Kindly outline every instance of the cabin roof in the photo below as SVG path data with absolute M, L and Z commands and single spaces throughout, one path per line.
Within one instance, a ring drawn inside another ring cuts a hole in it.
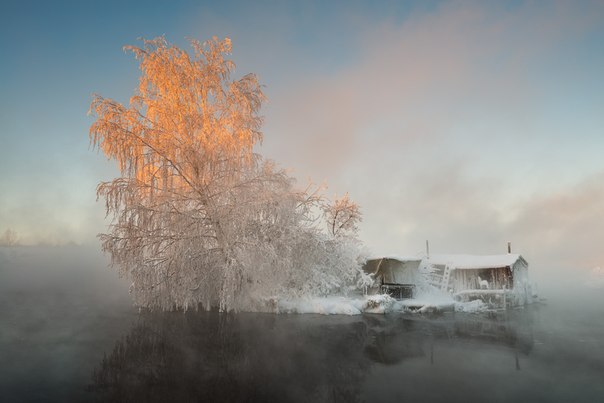
M 520 254 L 504 254 L 502 255 L 433 255 L 426 259 L 425 262 L 435 265 L 448 265 L 453 268 L 460 269 L 478 269 L 489 268 L 512 267 L 520 259 L 526 266 L 527 264 Z
M 392 254 L 391 255 L 387 255 L 373 256 L 368 258 L 367 261 L 373 260 L 388 259 L 397 260 L 401 262 L 420 262 L 422 261 L 422 257 L 412 256 L 404 256 Z

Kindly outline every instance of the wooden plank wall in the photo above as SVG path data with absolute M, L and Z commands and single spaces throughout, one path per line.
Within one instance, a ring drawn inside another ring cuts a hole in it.
M 509 267 L 501 267 L 503 268 L 485 269 L 458 269 L 454 270 L 451 286 L 454 292 L 459 292 L 465 290 L 481 289 L 480 280 L 486 280 L 489 284 L 489 289 L 503 289 L 504 285 L 508 289 L 513 288 L 513 273 Z

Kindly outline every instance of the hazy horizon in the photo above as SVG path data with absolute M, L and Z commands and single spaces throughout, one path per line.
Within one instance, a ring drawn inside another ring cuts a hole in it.
M 6 56 L 0 70 L 2 89 L 0 96 L 0 235 L 9 227 L 17 232 L 23 244 L 80 244 L 97 246 L 96 234 L 105 230 L 104 203 L 94 201 L 97 182 L 117 177 L 117 167 L 88 146 L 88 128 L 94 119 L 86 114 L 94 92 L 126 103 L 137 84 L 138 71 L 134 57 L 121 51 L 122 46 L 161 35 L 187 49 L 186 36 L 204 41 L 214 36 L 232 38 L 236 76 L 254 72 L 266 87 L 264 142 L 257 150 L 293 172 L 302 187 L 308 180 L 329 185 L 327 195 L 348 193 L 361 206 L 364 218 L 359 236 L 374 254 L 414 254 L 422 251 L 427 238 L 434 253 L 505 253 L 508 240 L 539 276 L 576 270 L 581 279 L 594 267 L 603 267 L 604 161 L 600 155 L 604 145 L 604 81 L 600 78 L 604 65 L 604 3 L 596 1 L 509 2 L 435 1 L 383 2 L 378 5 L 362 2 L 260 2 L 252 5 L 241 2 L 187 2 L 124 4 L 109 1 L 99 4 L 28 2 L 2 2 L 1 47 Z

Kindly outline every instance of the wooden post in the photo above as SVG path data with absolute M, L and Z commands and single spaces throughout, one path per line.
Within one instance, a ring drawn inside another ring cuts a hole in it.
M 503 302 L 504 310 L 507 310 L 507 306 L 506 289 L 506 285 L 504 285 L 503 288 Z

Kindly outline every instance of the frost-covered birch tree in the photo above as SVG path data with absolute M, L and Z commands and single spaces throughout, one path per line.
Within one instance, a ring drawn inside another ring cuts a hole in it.
M 274 164 L 254 152 L 254 148 L 262 139 L 260 109 L 264 96 L 256 77 L 251 74 L 238 79 L 231 79 L 234 64 L 225 57 L 231 52 L 231 41 L 214 38 L 206 43 L 191 41 L 192 55 L 160 38 L 144 41 L 142 47 L 127 46 L 139 62 L 141 73 L 138 87 L 128 106 L 101 96 L 94 97 L 89 111 L 97 117 L 90 129 L 90 142 L 118 164 L 122 176 L 98 186 L 97 196 L 105 200 L 107 215 L 112 218 L 108 233 L 100 235 L 103 250 L 111 255 L 113 265 L 132 280 L 131 291 L 137 305 L 153 308 L 219 307 L 222 311 L 244 307 L 281 292 L 329 292 L 341 286 L 350 278 L 327 279 L 321 288 L 314 288 L 318 274 L 329 277 L 330 268 L 323 265 L 333 259 L 313 221 L 311 211 L 322 202 L 320 197 L 294 188 L 294 180 Z M 360 270 L 357 264 L 348 268 L 351 278 Z

